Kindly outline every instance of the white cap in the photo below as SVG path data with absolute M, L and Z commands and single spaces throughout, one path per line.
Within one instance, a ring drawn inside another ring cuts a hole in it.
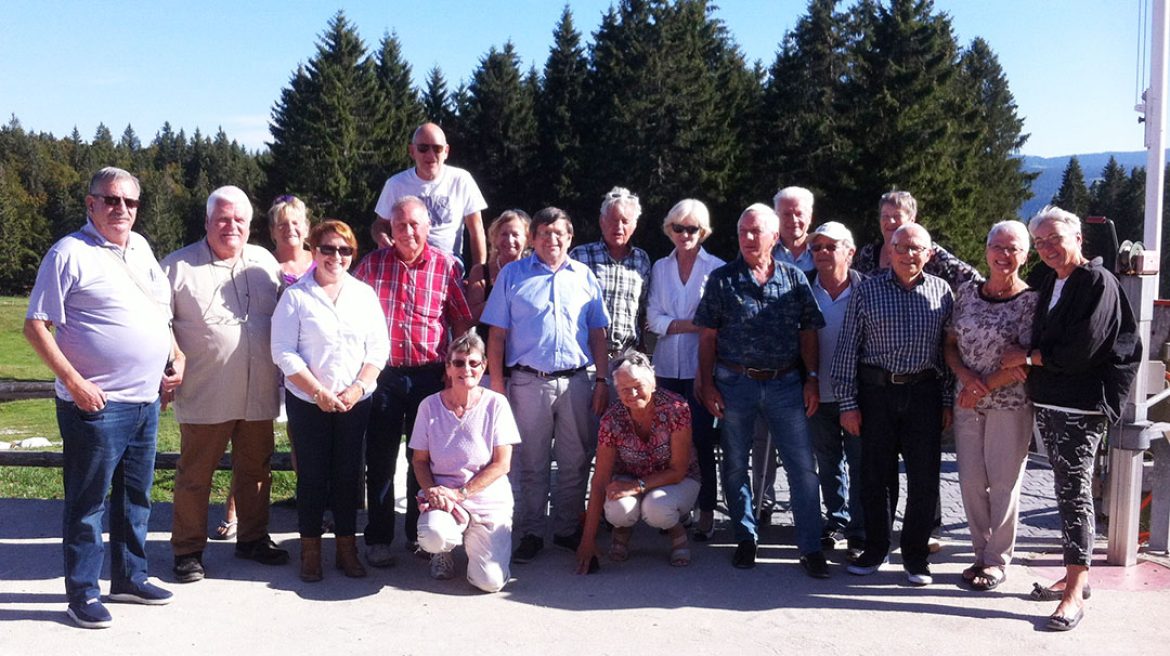
M 838 242 L 847 241 L 851 244 L 855 244 L 850 230 L 844 224 L 834 221 L 828 221 L 818 226 L 813 232 L 814 236 L 821 235 Z

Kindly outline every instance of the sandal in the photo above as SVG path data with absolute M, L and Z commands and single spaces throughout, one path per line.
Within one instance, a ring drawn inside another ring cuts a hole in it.
M 616 562 L 621 562 L 627 560 L 629 556 L 629 543 L 632 533 L 632 527 L 614 527 L 612 534 L 612 539 L 608 555 L 610 560 Z
M 710 540 L 713 534 L 714 511 L 700 511 L 697 527 L 694 532 L 693 537 L 696 542 L 706 542 Z
M 1084 616 L 1084 611 L 1082 607 L 1072 616 L 1053 615 L 1048 618 L 1046 628 L 1051 631 L 1058 631 L 1060 632 L 1069 631 L 1077 627 Z
M 1006 580 L 1006 571 L 999 568 L 990 568 L 982 570 L 970 583 L 970 587 L 974 590 L 979 591 L 991 591 L 997 587 Z
M 974 564 L 962 571 L 962 577 L 963 581 L 969 584 L 983 574 L 983 565 Z
M 229 540 L 237 536 L 237 521 L 232 521 L 222 520 L 214 531 L 209 535 L 209 539 L 219 541 Z
M 1031 600 L 1044 602 L 1059 601 L 1063 599 L 1064 590 L 1051 587 L 1044 586 L 1037 582 L 1034 582 L 1032 591 L 1028 594 Z M 1082 599 L 1087 600 L 1091 597 L 1092 591 L 1090 586 L 1086 583 L 1082 593 Z M 1064 583 L 1063 579 L 1056 583 Z
M 671 549 L 669 560 L 671 566 L 678 567 L 690 566 L 691 556 L 688 545 L 686 528 L 681 525 L 676 525 L 671 531 Z

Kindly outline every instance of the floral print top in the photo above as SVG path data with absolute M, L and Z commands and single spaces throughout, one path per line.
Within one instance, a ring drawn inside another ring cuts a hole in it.
M 968 282 L 959 287 L 951 319 L 947 327 L 957 338 L 960 356 L 965 366 L 983 375 L 996 371 L 1006 346 L 1014 344 L 1027 348 L 1031 346 L 1032 326 L 1039 295 L 1034 289 L 1028 289 L 1010 298 L 1000 300 L 985 298 L 982 294 L 982 283 Z M 1023 383 L 1015 383 L 995 390 L 978 401 L 976 408 L 982 410 L 1014 410 L 1025 406 L 1028 402 Z
M 614 475 L 644 478 L 652 473 L 668 469 L 671 461 L 671 436 L 674 432 L 691 426 L 691 411 L 685 399 L 677 394 L 663 389 L 658 389 L 652 395 L 653 417 L 649 439 L 644 440 L 637 435 L 629 409 L 619 401 L 612 404 L 601 419 L 598 437 L 599 445 L 614 447 L 616 451 Z M 692 448 L 686 476 L 697 481 L 700 477 L 696 456 Z

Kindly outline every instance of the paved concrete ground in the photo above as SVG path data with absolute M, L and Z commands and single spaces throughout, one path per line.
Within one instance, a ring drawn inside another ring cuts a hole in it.
M 154 574 L 176 592 L 175 602 L 165 608 L 110 604 L 115 626 L 102 632 L 77 629 L 66 619 L 62 594 L 59 502 L 0 500 L 0 655 L 101 654 L 294 654 L 310 652 L 425 654 L 473 651 L 480 654 L 844 654 L 1163 653 L 1170 640 L 1168 569 L 1148 562 L 1129 570 L 1100 566 L 1093 570 L 1095 590 L 1082 625 L 1069 635 L 1043 632 L 1043 621 L 1056 605 L 1026 600 L 1033 581 L 1058 572 L 1056 518 L 1049 471 L 1037 464 L 1030 465 L 1024 489 L 1019 551 L 1005 584 L 991 593 L 973 593 L 959 586 L 959 573 L 971 560 L 952 458 L 946 459 L 943 472 L 944 550 L 934 558 L 935 585 L 923 589 L 907 587 L 898 562 L 872 577 L 848 576 L 835 553 L 832 580 L 810 580 L 798 568 L 789 518 L 779 512 L 764 537 L 758 568 L 743 572 L 729 566 L 733 545 L 722 531 L 710 545 L 693 545 L 693 565 L 675 570 L 666 563 L 666 538 L 641 525 L 635 534 L 631 559 L 588 577 L 574 576 L 572 554 L 549 546 L 533 564 L 513 567 L 514 579 L 500 595 L 480 595 L 463 580 L 431 581 L 426 562 L 402 553 L 395 568 L 371 571 L 369 579 L 349 580 L 330 568 L 324 583 L 302 584 L 293 565 L 271 568 L 232 558 L 232 544 L 210 544 L 205 560 L 210 579 L 191 585 L 168 584 L 170 505 L 158 505 L 152 518 L 149 550 Z M 275 507 L 272 524 L 276 539 L 295 551 L 295 512 Z

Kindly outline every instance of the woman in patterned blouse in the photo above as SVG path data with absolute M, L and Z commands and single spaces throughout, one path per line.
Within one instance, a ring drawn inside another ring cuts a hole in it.
M 945 356 L 959 383 L 955 413 L 955 438 L 961 493 L 970 528 L 975 562 L 963 572 L 963 579 L 973 590 L 990 591 L 1004 581 L 1015 543 L 1020 487 L 1032 432 L 1033 409 L 1025 394 L 1026 366 L 1004 367 L 999 363 L 1008 346 L 1029 347 L 1037 296 L 1018 275 L 1028 255 L 1029 237 L 1023 222 L 1005 221 L 994 224 L 987 238 L 986 255 L 990 276 L 986 283 L 968 282 L 959 287 L 947 333 Z
M 691 562 L 686 532 L 679 519 L 693 508 L 700 486 L 700 473 L 691 446 L 691 412 L 686 400 L 673 392 L 657 389 L 654 371 L 645 355 L 630 350 L 615 363 L 613 378 L 619 398 L 601 418 L 595 471 L 592 481 L 582 541 L 577 551 L 577 573 L 588 573 L 596 568 L 596 534 L 603 506 L 606 518 L 614 527 L 612 541 L 608 554 L 611 561 L 625 561 L 629 554 L 629 543 L 633 525 L 641 518 L 652 527 L 667 531 L 671 541 L 670 564 L 684 567 Z

